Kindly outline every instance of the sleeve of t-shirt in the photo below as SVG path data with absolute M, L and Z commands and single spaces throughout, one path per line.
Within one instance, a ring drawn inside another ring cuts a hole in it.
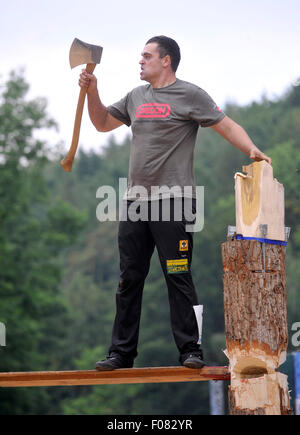
M 132 125 L 131 124 L 131 120 L 128 111 L 128 106 L 129 92 L 126 96 L 117 102 L 107 107 L 108 112 L 114 117 L 128 126 Z
M 201 127 L 209 127 L 219 122 L 225 117 L 225 113 L 220 109 L 214 101 L 202 88 L 196 87 L 194 90 L 194 95 L 190 113 L 190 117 L 201 125 Z

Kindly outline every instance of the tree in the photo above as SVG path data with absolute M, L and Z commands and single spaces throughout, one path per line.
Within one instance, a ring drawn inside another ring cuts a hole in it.
M 29 87 L 20 73 L 11 73 L 0 97 L 0 254 L 1 261 L 0 276 L 0 319 L 6 326 L 6 348 L 1 348 L 0 371 L 44 370 L 59 365 L 58 350 L 62 345 L 63 327 L 68 318 L 68 311 L 59 294 L 61 271 L 58 253 L 72 242 L 85 221 L 85 216 L 63 201 L 51 203 L 43 172 L 49 151 L 45 143 L 35 138 L 34 134 L 37 129 L 54 127 L 55 123 L 46 113 L 46 102 L 42 99 L 27 101 L 25 97 Z M 48 397 L 45 391 L 22 390 L 0 390 L 1 414 L 13 414 L 41 412 L 47 410 Z

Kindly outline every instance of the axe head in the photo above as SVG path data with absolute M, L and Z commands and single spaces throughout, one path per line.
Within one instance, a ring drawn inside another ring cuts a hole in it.
M 76 38 L 75 38 L 71 46 L 69 56 L 70 63 L 71 69 L 79 65 L 92 63 L 95 64 L 99 64 L 101 59 L 103 47 L 86 43 Z

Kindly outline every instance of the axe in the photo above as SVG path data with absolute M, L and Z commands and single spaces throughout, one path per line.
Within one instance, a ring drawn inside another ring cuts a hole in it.
M 71 46 L 69 56 L 71 69 L 82 64 L 86 64 L 86 71 L 90 74 L 92 74 L 97 64 L 100 63 L 103 47 L 86 43 L 76 38 L 75 38 Z M 78 101 L 73 132 L 72 142 L 67 156 L 61 161 L 61 165 L 66 172 L 71 172 L 74 158 L 77 150 L 82 116 L 87 90 L 87 88 L 81 88 Z

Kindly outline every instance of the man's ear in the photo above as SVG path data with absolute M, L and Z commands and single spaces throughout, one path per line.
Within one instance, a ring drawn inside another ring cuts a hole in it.
M 164 67 L 168 67 L 170 65 L 171 67 L 171 60 L 170 55 L 166 55 L 165 57 L 164 55 L 163 61 L 163 65 Z

